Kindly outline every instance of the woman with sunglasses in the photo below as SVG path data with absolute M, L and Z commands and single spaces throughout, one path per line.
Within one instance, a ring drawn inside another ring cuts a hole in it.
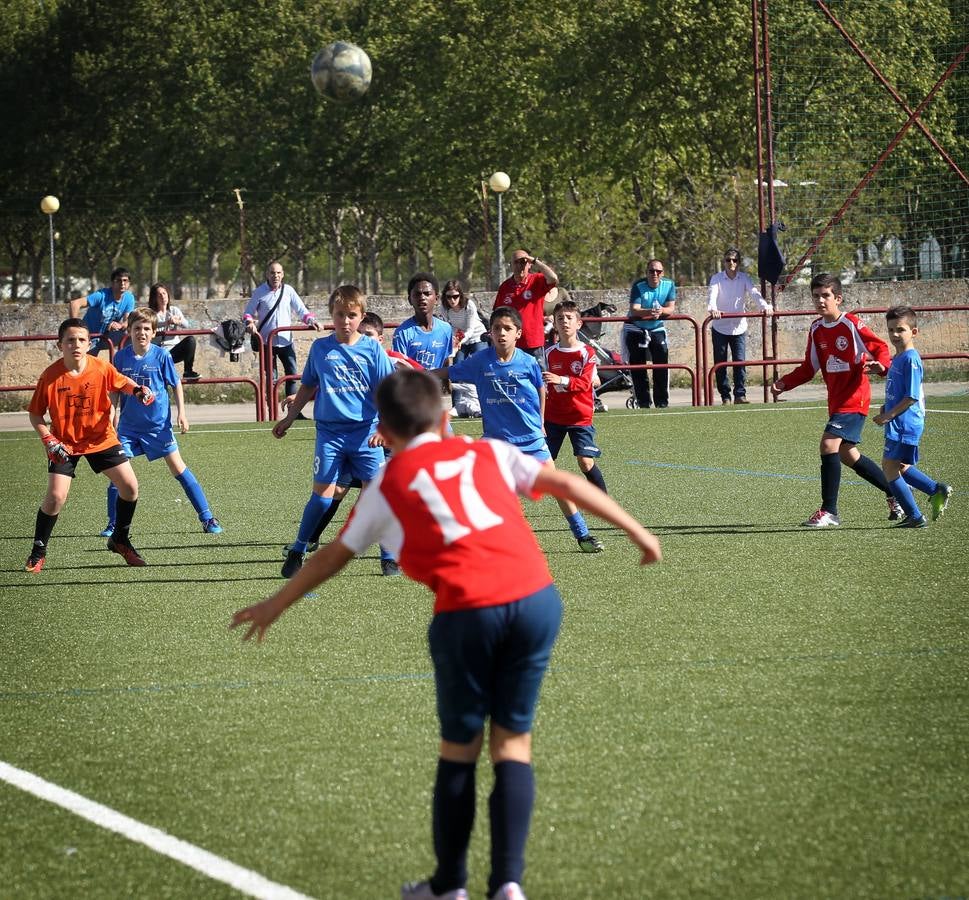
M 443 303 L 436 314 L 452 326 L 455 337 L 455 345 L 454 364 L 484 348 L 486 344 L 483 338 L 486 328 L 478 313 L 475 302 L 468 297 L 457 280 L 448 280 L 442 290 Z

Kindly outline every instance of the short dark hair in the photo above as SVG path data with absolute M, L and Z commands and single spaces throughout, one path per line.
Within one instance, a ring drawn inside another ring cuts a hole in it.
M 361 319 L 360 327 L 367 326 L 373 327 L 378 333 L 382 335 L 384 330 L 384 324 L 382 319 L 376 312 L 367 312 Z
M 433 274 L 424 272 L 418 272 L 412 276 L 408 283 L 407 290 L 408 298 L 415 285 L 423 281 L 430 283 L 436 293 L 439 293 L 439 282 Z
M 124 267 L 118 267 L 111 271 L 110 277 L 110 281 L 113 282 L 120 277 L 126 276 L 130 278 L 130 273 L 128 269 Z
M 381 424 L 396 436 L 407 439 L 432 430 L 441 421 L 442 411 L 441 382 L 426 371 L 411 369 L 400 369 L 381 380 L 376 389 L 376 404 Z
M 581 320 L 581 313 L 578 304 L 574 301 L 570 299 L 565 299 L 555 304 L 552 313 L 553 317 L 559 312 L 575 312 Z
M 63 321 L 60 325 L 58 331 L 58 343 L 62 341 L 67 330 L 71 328 L 84 328 L 90 335 L 90 329 L 83 319 L 75 317 L 71 317 Z
M 501 318 L 511 319 L 519 330 L 522 328 L 522 319 L 518 310 L 510 306 L 496 306 L 492 311 L 489 317 L 489 331 L 495 321 Z
M 836 296 L 843 294 L 843 287 L 840 278 L 828 273 L 820 273 L 812 278 L 810 284 L 810 291 L 819 288 L 831 287 Z
M 915 311 L 908 305 L 898 305 L 889 309 L 886 314 L 886 321 L 890 322 L 894 320 L 899 320 L 904 321 L 913 328 L 917 326 L 917 316 Z

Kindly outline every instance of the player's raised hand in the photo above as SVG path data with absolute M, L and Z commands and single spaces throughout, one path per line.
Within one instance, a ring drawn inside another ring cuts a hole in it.
M 48 433 L 42 440 L 48 457 L 51 462 L 58 463 L 67 462 L 72 454 L 71 448 L 52 434 Z

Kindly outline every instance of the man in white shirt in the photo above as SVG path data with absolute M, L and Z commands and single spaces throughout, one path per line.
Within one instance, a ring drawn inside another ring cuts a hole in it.
M 745 357 L 745 341 L 748 324 L 745 316 L 722 318 L 724 313 L 744 313 L 747 295 L 755 299 L 763 311 L 773 313 L 771 304 L 767 303 L 748 275 L 740 270 L 741 255 L 736 248 L 728 248 L 723 257 L 724 270 L 713 276 L 709 282 L 708 295 L 708 311 L 714 320 L 711 327 L 714 363 L 725 362 L 729 351 L 733 361 L 743 361 Z M 746 368 L 742 366 L 732 367 L 734 375 L 733 402 L 731 396 L 728 367 L 716 371 L 717 386 L 724 405 L 750 403 L 746 396 Z
M 264 342 L 268 340 L 271 332 L 278 328 L 300 323 L 310 326 L 319 331 L 320 327 L 292 286 L 284 283 L 284 271 L 281 264 L 274 260 L 266 268 L 266 281 L 254 291 L 245 309 L 243 321 L 249 334 L 260 333 Z M 286 376 L 298 375 L 295 350 L 290 331 L 282 331 L 272 336 L 272 380 L 277 378 L 276 361 L 281 362 Z M 288 397 L 297 391 L 297 380 L 288 380 L 285 386 L 285 392 Z

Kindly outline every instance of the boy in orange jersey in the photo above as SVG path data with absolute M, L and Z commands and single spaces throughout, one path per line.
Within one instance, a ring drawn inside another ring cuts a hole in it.
M 113 366 L 88 353 L 90 346 L 90 330 L 80 318 L 69 318 L 60 324 L 57 342 L 63 358 L 48 367 L 41 375 L 28 408 L 30 422 L 44 444 L 48 459 L 48 489 L 37 515 L 33 544 L 24 569 L 38 574 L 44 566 L 49 540 L 58 516 L 66 501 L 78 461 L 84 457 L 95 472 L 103 472 L 119 490 L 116 525 L 107 545 L 109 550 L 122 556 L 128 566 L 145 566 L 146 562 L 130 543 L 129 530 L 137 501 L 138 482 L 112 424 L 111 391 L 131 394 L 147 405 L 156 399 L 151 391 L 120 374 Z M 50 412 L 50 425 L 44 418 Z

